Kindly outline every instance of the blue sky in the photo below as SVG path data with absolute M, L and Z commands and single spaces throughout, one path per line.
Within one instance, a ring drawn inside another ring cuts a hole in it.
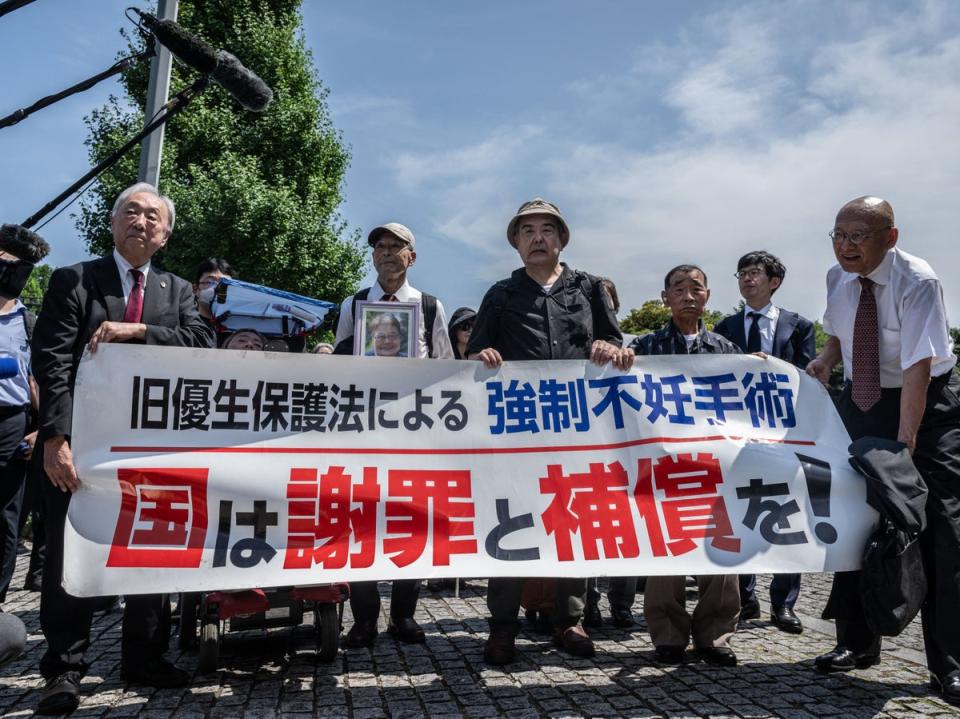
M 303 31 L 329 95 L 331 115 L 353 152 L 341 214 L 360 231 L 392 219 L 409 225 L 418 237 L 418 260 L 410 275 L 415 285 L 439 296 L 448 308 L 477 304 L 486 288 L 519 264 L 503 233 L 519 203 L 540 194 L 561 206 L 573 233 L 565 258 L 571 265 L 615 279 L 625 308 L 658 296 L 664 271 L 681 262 L 699 262 L 710 276 L 713 309 L 728 309 L 739 299 L 732 273 L 740 253 L 763 247 L 781 256 L 789 271 L 777 303 L 817 319 L 823 314 L 825 273 L 833 259 L 826 233 L 840 204 L 862 194 L 879 194 L 893 202 L 901 231 L 900 247 L 928 260 L 942 278 L 952 324 L 960 325 L 956 193 L 960 185 L 960 7 L 951 2 L 637 2 L 607 0 L 538 2 L 325 2 L 306 0 Z M 40 0 L 0 20 L 0 116 L 108 66 L 124 46 L 118 32 L 128 0 Z M 109 81 L 0 132 L 0 219 L 21 221 L 87 169 L 82 118 L 118 89 Z M 57 266 L 85 258 L 68 211 L 44 229 Z

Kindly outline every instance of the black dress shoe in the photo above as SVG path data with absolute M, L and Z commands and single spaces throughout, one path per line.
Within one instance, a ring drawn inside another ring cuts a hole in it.
M 944 700 L 955 706 L 960 706 L 960 671 L 954 671 L 942 680 L 935 675 L 931 675 L 931 684 Z
M 589 602 L 585 605 L 582 623 L 585 626 L 593 628 L 597 628 L 602 627 L 603 621 L 601 613 L 598 605 Z
M 758 600 L 754 599 L 742 604 L 739 619 L 743 621 L 753 620 L 761 618 L 761 612 Z
M 821 671 L 829 672 L 840 671 L 847 671 L 866 668 L 878 664 L 880 660 L 879 654 L 857 653 L 843 645 L 839 645 L 830 652 L 815 659 L 815 667 Z
M 121 659 L 121 678 L 128 683 L 159 688 L 174 688 L 186 686 L 190 681 L 190 673 L 177 668 L 171 663 L 162 657 L 151 657 L 144 659 Z
M 41 715 L 60 715 L 72 712 L 78 707 L 81 676 L 78 671 L 68 671 L 58 676 L 48 680 L 45 687 L 41 693 L 36 712 Z
M 378 632 L 376 619 L 371 620 L 356 620 L 346 636 L 345 643 L 348 648 L 370 648 L 374 645 Z
M 630 628 L 635 626 L 635 621 L 631 611 L 629 609 L 615 608 L 611 608 L 611 619 L 614 625 L 619 628 Z
M 660 664 L 667 665 L 679 665 L 683 663 L 685 654 L 685 647 L 669 645 L 655 646 L 655 661 Z
M 412 644 L 425 643 L 425 633 L 415 619 L 410 618 L 392 619 L 387 628 L 389 633 L 405 643 Z
M 800 634 L 803 630 L 803 626 L 801 621 L 790 607 L 774 607 L 771 612 L 771 619 L 773 624 L 782 631 L 789 633 Z
M 699 658 L 706 663 L 714 666 L 731 667 L 736 666 L 738 661 L 736 655 L 733 650 L 728 647 L 698 647 L 695 652 Z

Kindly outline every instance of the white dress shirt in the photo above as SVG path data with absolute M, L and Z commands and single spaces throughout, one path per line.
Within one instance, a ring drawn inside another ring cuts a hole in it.
M 902 387 L 902 372 L 923 359 L 932 358 L 931 376 L 936 377 L 950 371 L 956 363 L 940 282 L 928 263 L 895 247 L 888 251 L 880 265 L 866 277 L 877 283 L 873 288 L 878 313 L 880 356 L 880 383 L 883 388 Z M 845 378 L 852 381 L 852 346 L 854 326 L 861 290 L 859 275 L 843 271 L 839 265 L 834 265 L 827 273 L 827 308 L 824 315 L 823 330 L 840 340 Z
M 151 263 L 150 261 L 139 267 L 133 267 L 115 248 L 113 251 L 113 256 L 117 266 L 120 277 L 122 288 L 124 304 L 126 306 L 129 296 L 135 284 L 134 279 L 129 270 L 136 269 L 143 273 L 143 284 L 142 286 L 145 291 Z
M 780 312 L 781 311 L 770 302 L 765 306 L 757 311 L 746 305 L 744 309 L 744 335 L 748 342 L 753 319 L 748 315 L 752 312 L 756 312 L 761 315 L 758 320 L 758 326 L 761 342 L 761 351 L 769 355 L 773 355 L 773 350 L 776 328 Z
M 426 343 L 422 312 L 420 312 L 420 326 L 418 330 L 418 358 L 454 359 L 453 350 L 447 330 L 447 321 L 442 303 L 438 299 L 432 339 L 433 351 L 431 356 Z M 342 302 L 337 328 L 335 342 L 338 343 L 354 335 L 353 295 Z M 403 284 L 394 294 L 397 302 L 421 302 L 422 292 L 412 287 L 406 279 Z M 377 281 L 370 289 L 367 297 L 367 301 L 380 301 L 386 294 Z

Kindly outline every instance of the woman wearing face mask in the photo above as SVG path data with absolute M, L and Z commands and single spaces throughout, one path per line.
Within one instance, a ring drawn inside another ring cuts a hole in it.
M 235 278 L 236 273 L 230 264 L 224 259 L 211 257 L 201 262 L 195 270 L 193 287 L 198 306 L 198 310 L 202 318 L 212 326 L 216 332 L 223 332 L 215 324 L 211 309 L 215 294 L 216 287 L 224 277 Z M 218 347 L 223 339 L 222 334 L 218 334 Z
M 211 308 L 217 286 L 224 277 L 235 278 L 236 274 L 233 268 L 224 258 L 208 258 L 199 264 L 195 271 L 195 278 L 193 286 L 195 295 L 197 299 L 199 312 L 208 322 L 212 322 L 213 318 Z

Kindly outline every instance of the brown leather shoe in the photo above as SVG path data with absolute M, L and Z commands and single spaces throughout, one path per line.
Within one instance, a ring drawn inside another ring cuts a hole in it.
M 564 628 L 556 627 L 554 630 L 553 641 L 555 645 L 562 648 L 569 653 L 575 656 L 583 658 L 589 658 L 595 655 L 595 648 L 593 642 L 582 627 L 579 624 Z
M 512 662 L 515 656 L 515 645 L 516 629 L 510 626 L 496 625 L 491 627 L 489 635 L 484 647 L 484 661 L 488 664 L 495 666 L 503 666 Z

